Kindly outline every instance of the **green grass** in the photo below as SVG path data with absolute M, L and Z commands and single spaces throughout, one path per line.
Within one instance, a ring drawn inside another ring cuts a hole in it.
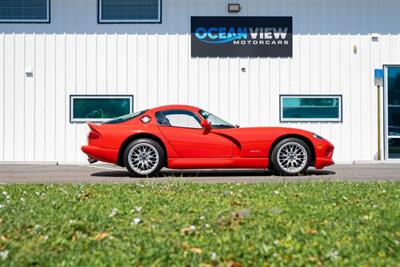
M 9 266 L 180 266 L 295 266 L 312 265 L 335 266 L 398 266 L 400 261 L 400 183 L 383 182 L 373 183 L 306 182 L 301 183 L 249 184 L 224 184 L 210 185 L 181 183 L 113 185 L 0 185 L 0 265 Z

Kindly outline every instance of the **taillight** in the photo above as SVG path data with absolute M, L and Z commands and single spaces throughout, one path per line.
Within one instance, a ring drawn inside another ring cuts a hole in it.
M 91 131 L 88 135 L 88 140 L 90 140 L 99 139 L 100 137 L 100 136 L 97 132 Z
M 91 142 L 91 141 L 96 140 L 101 138 L 101 135 L 99 131 L 98 132 L 98 128 L 100 128 L 100 125 L 92 124 L 94 123 L 87 122 L 88 125 L 90 129 L 88 136 L 87 135 L 89 146 Z

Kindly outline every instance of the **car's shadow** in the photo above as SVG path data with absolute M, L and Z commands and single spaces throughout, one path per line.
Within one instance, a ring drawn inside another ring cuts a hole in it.
M 261 176 L 275 176 L 279 177 L 279 175 L 274 174 L 274 172 L 267 170 L 216 170 L 212 169 L 202 170 L 177 170 L 163 169 L 159 174 L 159 178 L 166 177 L 231 177 L 246 176 L 250 177 Z M 91 176 L 104 177 L 130 177 L 128 171 L 117 170 L 115 171 L 105 171 L 92 173 Z M 333 175 L 336 173 L 334 171 L 326 170 L 321 170 L 309 169 L 303 176 L 314 176 Z

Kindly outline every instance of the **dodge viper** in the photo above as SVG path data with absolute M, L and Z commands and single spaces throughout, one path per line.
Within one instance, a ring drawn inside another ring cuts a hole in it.
M 249 168 L 270 169 L 282 175 L 296 175 L 304 173 L 310 165 L 318 169 L 334 164 L 332 157 L 334 146 L 328 141 L 317 134 L 294 128 L 272 127 L 253 127 L 241 128 L 231 124 L 211 113 L 196 107 L 184 105 L 167 105 L 130 114 L 98 124 L 88 123 L 90 130 L 88 137 L 88 145 L 82 147 L 82 151 L 87 154 L 90 162 L 102 161 L 116 164 L 127 168 L 131 176 L 140 177 L 155 176 L 162 167 L 173 169 L 235 168 Z

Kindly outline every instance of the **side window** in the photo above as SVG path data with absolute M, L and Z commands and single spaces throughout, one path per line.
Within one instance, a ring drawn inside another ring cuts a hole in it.
M 161 111 L 159 111 L 155 113 L 156 117 L 156 118 L 158 125 L 165 126 L 170 126 L 170 123 L 169 122 L 165 117 Z
M 200 123 L 200 119 L 193 113 L 189 111 L 183 110 L 167 110 L 169 111 L 157 112 L 156 116 L 158 124 L 164 126 L 180 127 L 189 128 L 193 128 L 198 129 L 202 128 Z

